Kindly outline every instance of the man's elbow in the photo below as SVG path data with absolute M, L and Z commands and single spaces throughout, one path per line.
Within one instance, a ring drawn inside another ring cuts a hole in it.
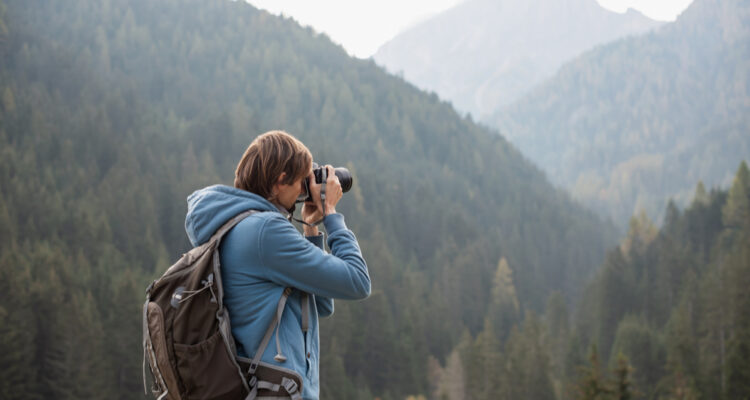
M 348 287 L 345 295 L 347 300 L 361 300 L 369 297 L 371 290 L 371 281 L 367 267 L 363 259 L 360 256 L 357 263 L 349 263 L 350 268 Z
M 318 309 L 318 313 L 319 317 L 324 318 L 331 317 L 334 313 L 335 308 L 333 302 L 331 302 L 330 305 L 323 307 L 319 307 Z
M 371 290 L 371 282 L 368 275 L 368 277 L 361 279 L 356 286 L 355 290 L 353 294 L 353 300 L 361 300 L 365 299 L 370 296 Z

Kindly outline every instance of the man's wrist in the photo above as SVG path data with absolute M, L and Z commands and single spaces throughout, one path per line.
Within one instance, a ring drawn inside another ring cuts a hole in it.
M 326 207 L 325 214 L 325 216 L 327 216 L 331 214 L 335 214 L 336 212 L 335 207 Z
M 319 231 L 317 226 L 307 226 L 305 225 L 303 229 L 305 237 L 306 236 L 317 236 L 319 235 Z

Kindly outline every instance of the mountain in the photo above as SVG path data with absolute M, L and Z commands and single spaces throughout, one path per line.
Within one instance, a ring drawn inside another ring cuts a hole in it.
M 709 186 L 729 184 L 735 167 L 750 151 L 750 4 L 731 0 L 696 0 L 675 22 L 647 35 L 624 39 L 593 50 L 567 64 L 551 79 L 517 102 L 501 110 L 486 120 L 490 125 L 497 126 L 522 152 L 548 172 L 552 181 L 570 189 L 574 196 L 623 225 L 638 209 L 644 209 L 651 215 L 659 218 L 670 196 L 683 206 L 689 199 L 695 182 L 702 181 Z
M 401 74 L 409 81 L 424 89 L 437 92 L 441 98 L 449 100 L 461 111 L 470 112 L 476 117 L 483 117 L 514 101 L 545 79 L 551 77 L 562 64 L 594 46 L 625 36 L 639 34 L 658 27 L 661 23 L 649 19 L 631 8 L 623 15 L 606 10 L 594 0 L 469 0 L 405 31 L 381 47 L 374 56 L 375 61 L 390 71 Z
M 336 399 L 373 398 L 394 399 L 427 392 L 429 357 L 442 361 L 463 335 L 480 331 L 489 309 L 498 309 L 490 299 L 497 290 L 522 310 L 540 310 L 551 292 L 560 291 L 571 303 L 615 240 L 615 231 L 554 186 L 505 139 L 457 114 L 450 105 L 390 75 L 370 61 L 354 60 L 325 36 L 241 2 L 218 0 L 91 0 L 53 1 L 0 0 L 0 253 L 0 398 L 141 398 L 141 308 L 144 287 L 189 247 L 183 228 L 187 194 L 209 184 L 233 182 L 233 169 L 250 141 L 260 133 L 281 127 L 308 144 L 317 161 L 350 168 L 355 184 L 338 207 L 359 239 L 373 279 L 373 295 L 362 303 L 337 302 L 335 317 L 322 322 L 322 397 Z M 502 266 L 502 289 L 492 288 L 498 265 Z

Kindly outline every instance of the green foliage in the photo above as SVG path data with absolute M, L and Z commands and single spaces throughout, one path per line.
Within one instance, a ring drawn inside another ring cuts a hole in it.
M 545 336 L 545 327 L 533 312 L 529 312 L 526 317 L 521 330 L 513 330 L 506 344 L 505 351 L 507 356 L 506 363 L 506 373 L 508 377 L 504 383 L 508 386 L 505 390 L 510 392 L 506 399 L 555 399 L 555 393 L 551 373 L 551 368 L 548 345 Z
M 743 162 L 738 170 L 728 195 L 727 202 L 722 209 L 723 221 L 724 225 L 729 229 L 734 231 L 747 230 L 750 226 L 750 199 L 750 172 L 745 162 Z
M 596 346 L 592 346 L 589 355 L 589 365 L 581 368 L 579 373 L 580 377 L 575 388 L 575 397 L 581 400 L 599 400 L 606 399 L 613 392 L 601 367 L 598 351 Z
M 614 367 L 611 370 L 611 375 L 606 373 L 601 367 L 597 348 L 594 344 L 589 353 L 589 365 L 585 366 L 579 367 L 579 376 L 578 380 L 574 386 L 574 398 L 582 400 L 629 400 L 635 398 L 641 394 L 635 389 L 631 376 L 634 369 L 630 364 L 627 357 L 620 353 L 618 353 Z
M 750 323 L 750 302 L 746 293 L 750 283 L 750 228 L 744 206 L 750 199 L 747 164 L 741 163 L 729 192 L 713 191 L 709 193 L 699 184 L 693 204 L 682 213 L 668 205 L 666 225 L 647 240 L 632 240 L 633 234 L 643 229 L 632 229 L 625 246 L 621 246 L 609 255 L 603 267 L 590 286 L 590 294 L 580 306 L 579 314 L 593 314 L 593 318 L 581 318 L 576 327 L 577 332 L 594 332 L 592 339 L 614 366 L 620 353 L 626 356 L 634 368 L 632 379 L 645 398 L 685 399 L 705 398 L 726 399 L 744 398 L 750 395 L 748 387 L 748 327 Z
M 666 356 L 662 339 L 642 320 L 632 315 L 627 315 L 619 322 L 614 342 L 612 346 L 610 364 L 611 368 L 621 368 L 621 358 L 626 357 L 632 364 L 635 370 L 633 377 L 638 387 L 649 388 L 655 388 L 659 378 L 664 375 L 663 368 Z
M 633 387 L 633 383 L 631 379 L 631 375 L 633 370 L 626 357 L 620 353 L 618 353 L 617 360 L 617 364 L 613 372 L 615 376 L 614 381 L 614 392 L 612 398 L 618 400 L 632 400 L 637 394 Z
M 506 340 L 513 325 L 518 322 L 520 315 L 519 305 L 512 276 L 512 272 L 505 258 L 501 258 L 499 262 L 493 278 L 493 284 L 490 294 L 490 298 L 485 325 L 489 324 L 495 335 L 502 341 Z
M 235 163 L 254 136 L 270 129 L 283 128 L 307 143 L 318 161 L 351 167 L 357 183 L 339 206 L 360 241 L 373 278 L 373 296 L 364 303 L 337 302 L 335 317 L 322 321 L 322 398 L 395 398 L 428 393 L 427 359 L 446 360 L 465 329 L 475 335 L 482 330 L 491 303 L 493 276 L 502 253 L 512 274 L 512 309 L 543 309 L 544 298 L 537 294 L 557 289 L 571 302 L 613 241 L 614 231 L 553 187 L 503 139 L 455 113 L 449 105 L 390 76 L 369 61 L 353 60 L 326 38 L 285 18 L 278 18 L 242 2 L 189 0 L 75 1 L 71 2 L 2 0 L 0 18 L 8 27 L 0 42 L 0 275 L 21 271 L 0 300 L 3 393 L 34 398 L 135 398 L 141 396 L 140 324 L 141 290 L 189 246 L 183 231 L 186 195 L 208 184 L 231 183 Z

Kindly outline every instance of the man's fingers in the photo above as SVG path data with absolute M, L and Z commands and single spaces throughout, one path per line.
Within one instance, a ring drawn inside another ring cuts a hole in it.
M 330 165 L 326 165 L 327 175 L 327 181 L 334 181 L 338 182 L 339 180 L 337 176 L 335 174 L 335 168 Z

